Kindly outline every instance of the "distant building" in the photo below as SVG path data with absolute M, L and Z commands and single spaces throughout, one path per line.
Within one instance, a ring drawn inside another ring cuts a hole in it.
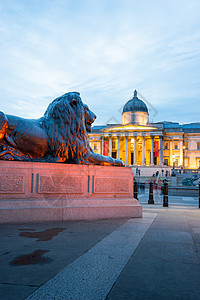
M 157 123 L 149 123 L 149 116 L 148 109 L 145 103 L 137 97 L 137 91 L 134 92 L 134 97 L 124 105 L 122 115 L 122 124 L 108 124 L 104 126 L 94 126 L 91 133 L 89 133 L 89 138 L 90 144 L 95 153 L 99 153 L 121 159 L 124 161 L 126 166 L 160 166 L 158 167 L 169 166 L 182 167 L 186 169 L 196 169 L 200 168 L 200 123 L 185 124 L 181 125 L 178 123 L 165 121 Z

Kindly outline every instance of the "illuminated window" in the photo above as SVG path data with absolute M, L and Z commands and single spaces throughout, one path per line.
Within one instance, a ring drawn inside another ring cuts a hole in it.
M 200 150 L 200 142 L 197 142 L 197 150 Z
M 94 143 L 94 150 L 97 150 L 97 145 L 98 144 Z
M 134 148 L 134 144 L 132 143 L 130 143 L 130 150 L 132 150 L 133 152 Z
M 140 139 L 137 144 L 137 149 L 140 151 L 142 151 L 142 143 Z
M 178 142 L 174 142 L 174 149 L 177 150 L 178 148 Z
M 168 143 L 165 143 L 165 149 L 164 147 L 165 150 L 170 149 L 168 147 Z
M 167 165 L 168 167 L 168 159 L 164 159 L 164 165 Z
M 114 141 L 112 141 L 112 149 L 115 150 L 116 148 L 116 142 Z

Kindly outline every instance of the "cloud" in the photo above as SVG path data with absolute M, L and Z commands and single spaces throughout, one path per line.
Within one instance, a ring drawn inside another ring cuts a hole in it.
M 58 1 L 30 1 L 14 0 L 0 3 L 0 36 L 2 46 L 0 50 L 1 59 L 0 63 L 1 73 L 0 83 L 1 93 L 0 101 L 2 110 L 25 117 L 37 117 L 42 114 L 50 101 L 62 93 L 75 90 L 80 91 L 84 101 L 88 103 L 98 116 L 97 124 L 104 123 L 112 116 L 121 120 L 120 107 L 132 97 L 135 88 L 158 110 L 157 120 L 166 119 L 170 119 L 170 110 L 176 112 L 177 121 L 190 120 L 197 116 L 192 109 L 190 117 L 180 104 L 188 105 L 188 99 L 193 99 L 197 112 L 200 108 L 199 100 L 200 40 L 199 28 L 200 6 L 199 1 L 156 1 L 151 2 L 143 0 L 139 1 L 120 0 L 98 1 L 87 0 L 83 1 Z

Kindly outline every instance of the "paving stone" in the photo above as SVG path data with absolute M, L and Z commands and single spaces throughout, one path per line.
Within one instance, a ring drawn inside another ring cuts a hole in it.
M 191 234 L 188 232 L 179 231 L 169 230 L 154 230 L 156 229 L 148 231 L 145 237 L 146 240 L 150 240 L 155 242 L 159 242 L 172 243 L 170 242 L 179 243 L 188 243 L 193 244 L 193 240 Z
M 34 292 L 38 287 L 36 285 L 35 287 L 33 286 L 18 285 L 6 284 L 0 284 L 0 299 L 3 300 L 21 300 L 26 298 L 29 294 Z
M 138 300 L 147 300 L 151 299 L 156 300 L 178 300 L 199 299 L 200 287 L 199 288 L 200 274 L 200 266 L 196 264 L 175 263 L 159 261 L 151 263 L 146 260 L 137 262 L 137 258 L 133 256 L 119 277 L 106 299 L 111 300 L 131 299 Z

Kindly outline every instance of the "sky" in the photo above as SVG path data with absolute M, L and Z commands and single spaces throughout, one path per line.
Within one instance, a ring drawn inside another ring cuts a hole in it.
M 103 0 L 0 0 L 0 110 L 8 114 L 12 114 L 25 118 L 40 118 L 44 113 L 49 103 L 57 97 L 67 92 L 74 91 L 80 92 L 82 99 L 97 116 L 94 125 L 104 125 L 108 123 L 121 123 L 122 119 L 121 114 L 123 105 L 133 97 L 133 93 L 136 88 L 140 99 L 145 99 L 149 112 L 151 122 L 168 121 L 183 123 L 200 122 L 199 112 L 200 108 L 200 0 L 194 0 Z

